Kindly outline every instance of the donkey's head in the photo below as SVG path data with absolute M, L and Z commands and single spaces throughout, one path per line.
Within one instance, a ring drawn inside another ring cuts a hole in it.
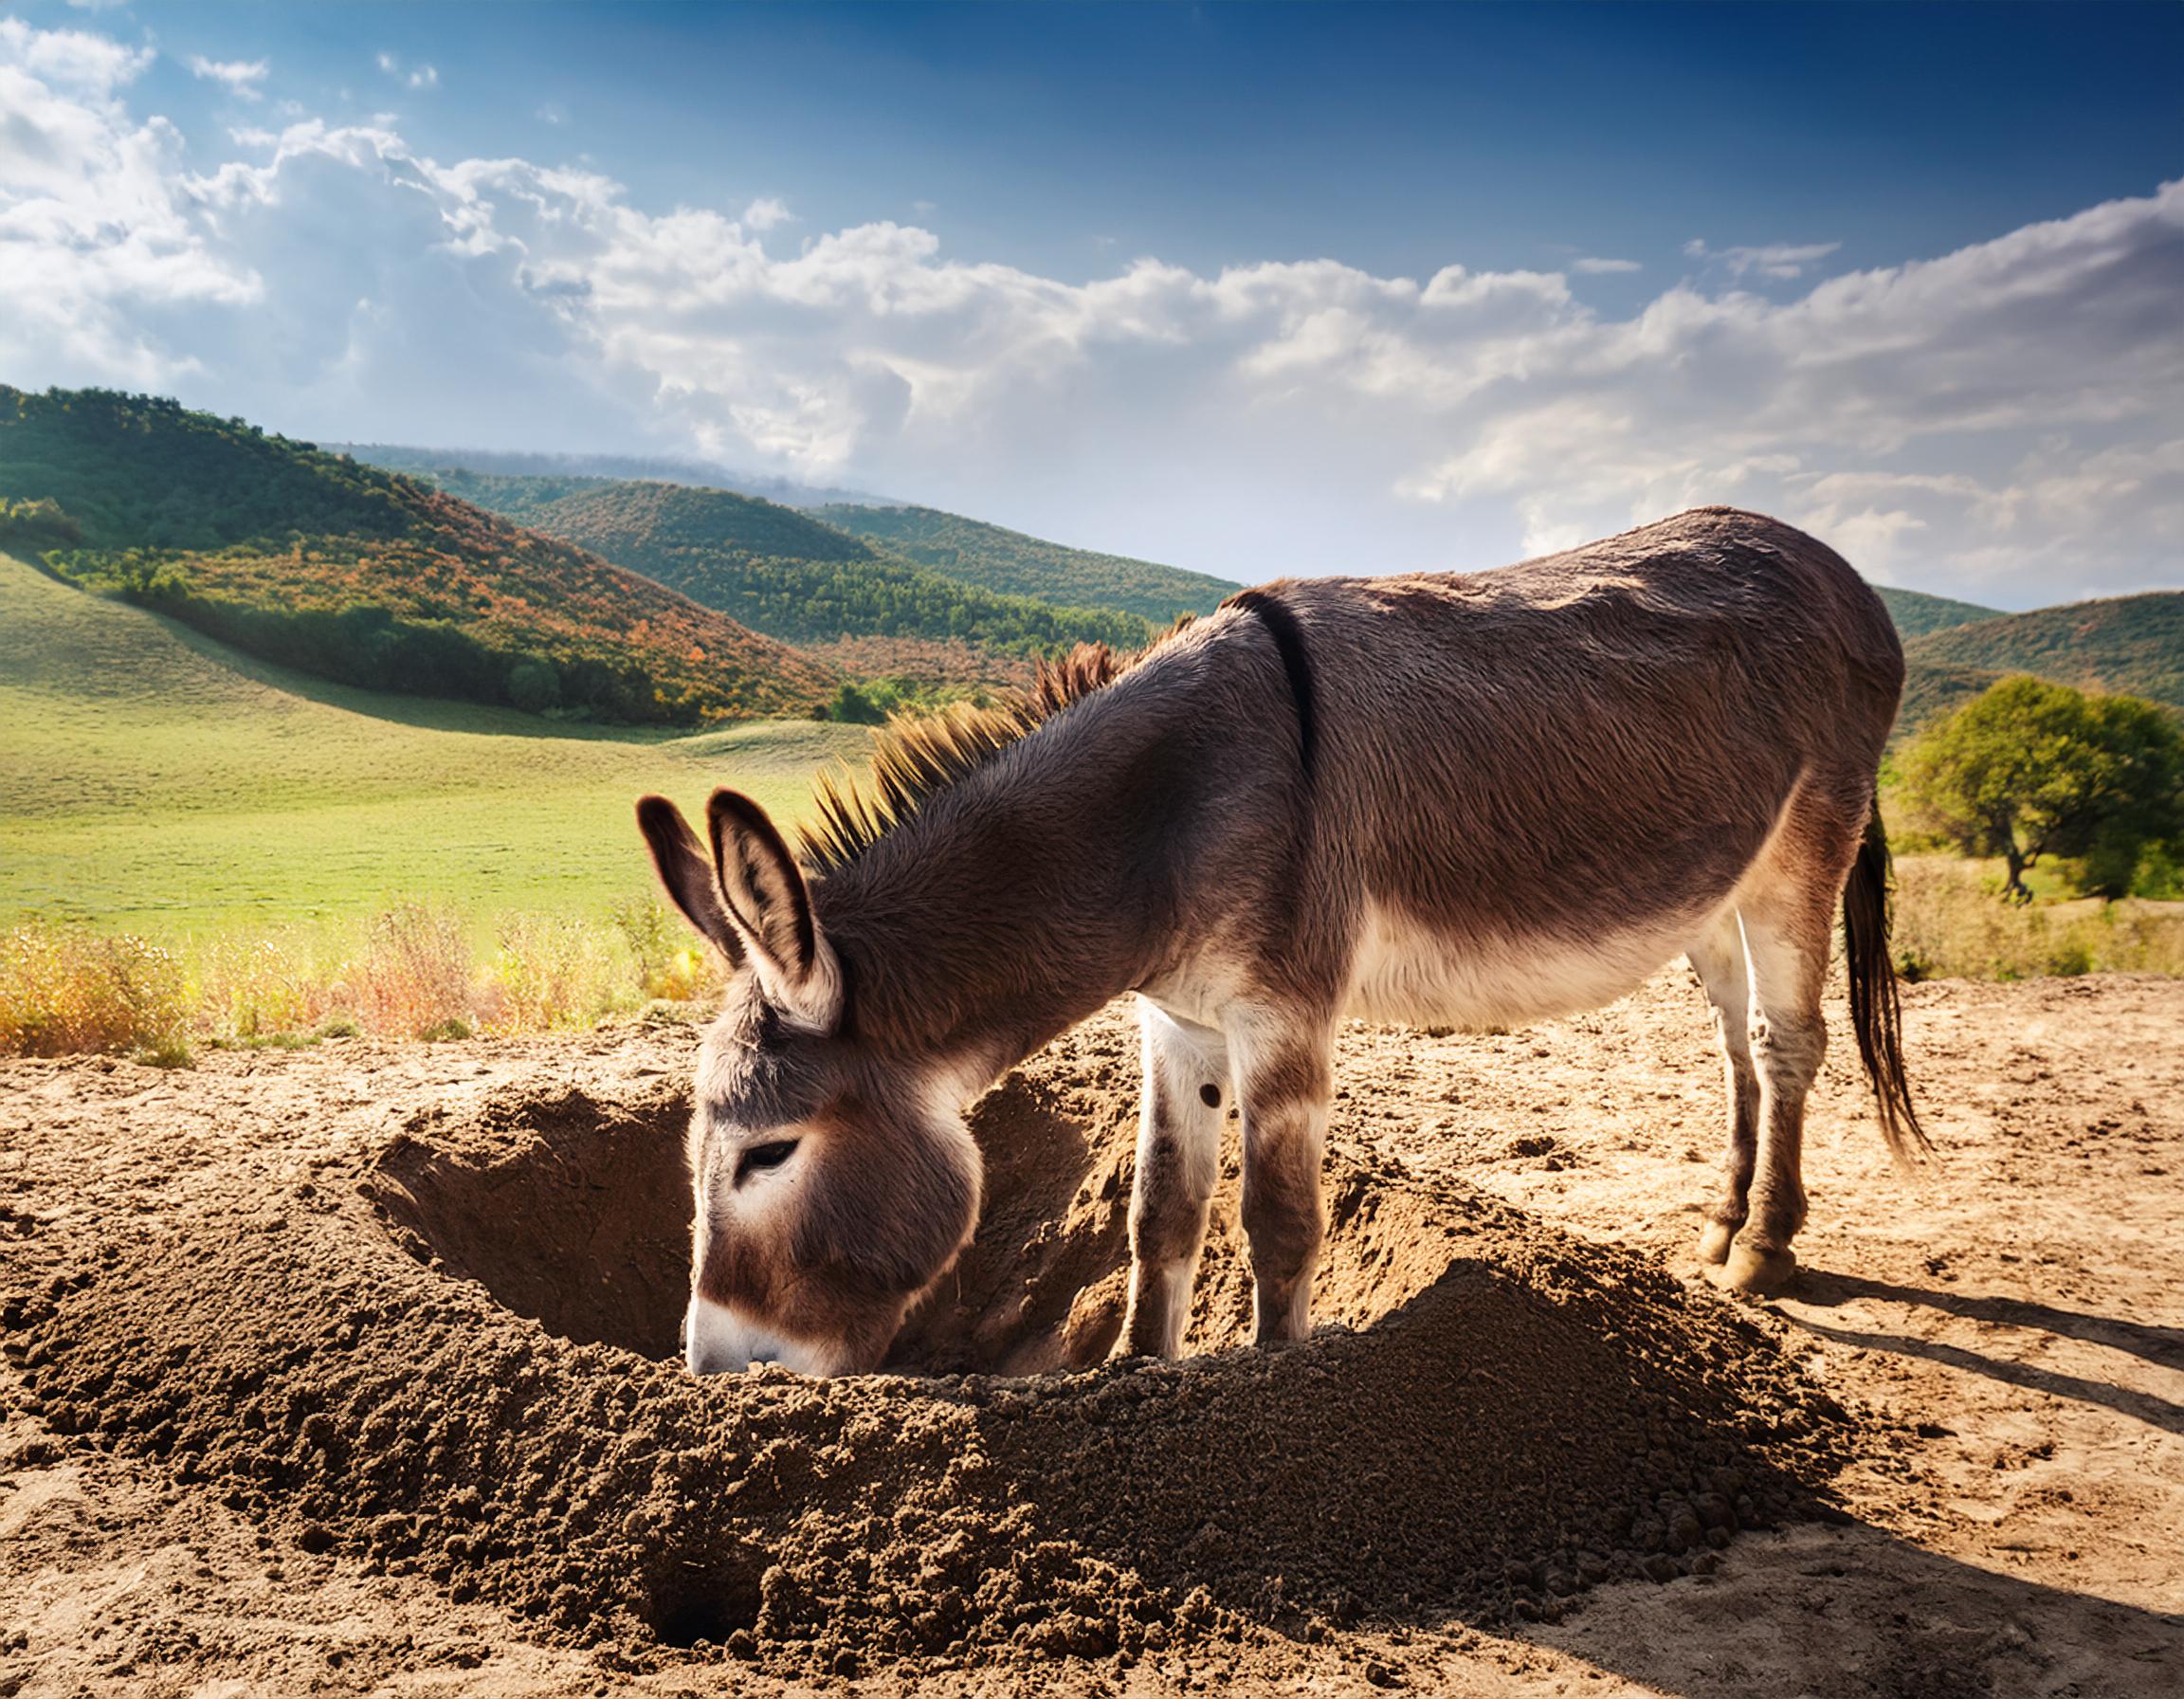
M 685 1324 L 686 1361 L 696 1374 L 740 1370 L 753 1361 L 774 1361 L 816 1375 L 877 1368 L 912 1304 L 953 1265 L 977 1219 L 981 1165 L 940 1057 L 890 1055 L 858 1039 L 844 965 L 817 919 L 804 874 L 766 813 L 748 798 L 723 789 L 709 801 L 709 852 L 670 801 L 651 795 L 638 803 L 639 823 L 674 904 L 737 971 L 700 1052 L 687 1152 L 695 1197 L 692 1291 Z

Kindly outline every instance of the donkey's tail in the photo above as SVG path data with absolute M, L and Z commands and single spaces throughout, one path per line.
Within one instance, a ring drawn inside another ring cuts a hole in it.
M 1862 1062 L 1874 1090 L 1883 1132 L 1892 1155 L 1902 1165 L 1931 1152 L 1931 1144 L 1919 1121 L 1906 1078 L 1901 1046 L 1901 1020 L 1897 978 L 1890 952 L 1890 855 L 1877 801 L 1843 894 L 1843 923 L 1851 1019 Z

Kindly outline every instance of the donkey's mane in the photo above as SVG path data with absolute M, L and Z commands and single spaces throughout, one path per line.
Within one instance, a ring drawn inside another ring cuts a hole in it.
M 820 773 L 815 785 L 816 820 L 798 826 L 801 858 L 809 869 L 823 876 L 847 867 L 939 792 L 956 783 L 1072 703 L 1109 685 L 1191 620 L 1187 616 L 1143 650 L 1119 655 L 1103 644 L 1080 644 L 1061 660 L 1040 660 L 1028 689 L 1009 691 L 987 707 L 961 703 L 926 714 L 897 714 L 876 736 L 867 785 L 848 771 Z

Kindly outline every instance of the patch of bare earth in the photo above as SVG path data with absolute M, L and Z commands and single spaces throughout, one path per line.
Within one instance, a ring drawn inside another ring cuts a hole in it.
M 1354 1028 L 1342 1047 L 1323 1337 L 1290 1352 L 1010 1377 L 1094 1352 L 1111 1323 L 1136 1060 L 1125 1024 L 1106 1016 L 1039 1060 L 980 1110 L 1002 1200 L 974 1254 L 905 1345 L 906 1365 L 969 1372 L 811 1387 L 781 1376 L 695 1387 L 670 1365 L 682 1207 L 671 1153 L 686 1032 L 214 1056 L 188 1074 L 88 1060 L 0 1067 L 0 1265 L 9 1360 L 0 1379 L 0 1693 L 774 1691 L 854 1684 L 879 1691 L 1422 1690 L 1477 1692 L 2172 1694 L 2184 1685 L 2184 985 L 2133 977 L 1911 990 L 1908 1048 L 1941 1160 L 1908 1183 L 1890 1172 L 1840 1036 L 1813 1108 L 1801 1284 L 1773 1306 L 1725 1301 L 1686 1280 L 1697 1207 L 1712 1188 L 1720 1095 L 1702 1001 L 1680 971 L 1603 1014 L 1493 1037 Z M 1234 1341 L 1247 1285 L 1227 1193 L 1192 1329 L 1196 1349 Z

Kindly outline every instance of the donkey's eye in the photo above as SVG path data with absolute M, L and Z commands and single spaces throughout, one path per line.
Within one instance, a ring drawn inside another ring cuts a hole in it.
M 772 1142 L 747 1148 L 740 1155 L 736 1175 L 736 1184 L 740 1185 L 752 1173 L 778 1168 L 797 1147 L 797 1140 Z

